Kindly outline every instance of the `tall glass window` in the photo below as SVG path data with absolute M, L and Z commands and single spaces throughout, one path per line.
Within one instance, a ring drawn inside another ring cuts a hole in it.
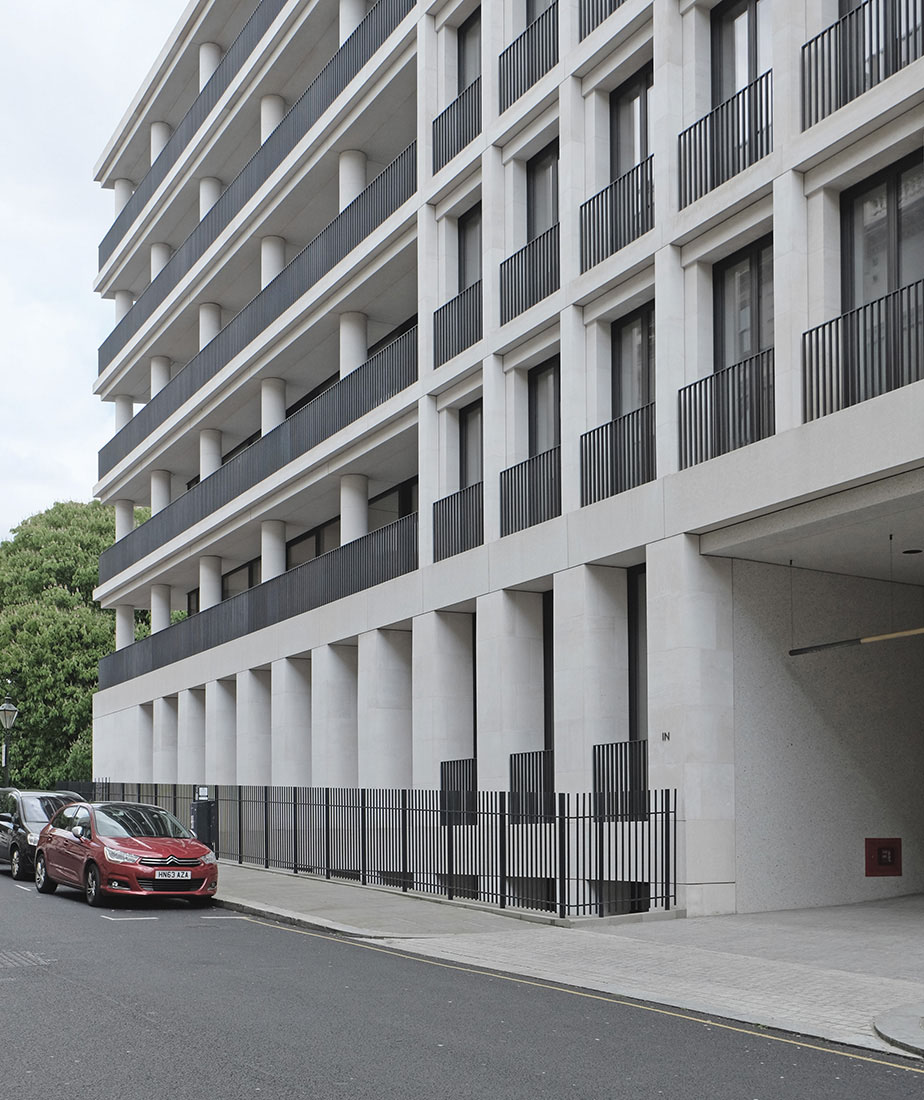
M 459 410 L 460 470 L 460 488 L 464 489 L 483 481 L 483 410 L 482 403 L 480 399 Z
M 560 362 L 557 356 L 529 371 L 528 379 L 529 429 L 529 455 L 533 457 L 559 445 L 560 441 Z
M 532 241 L 558 223 L 558 161 L 559 151 L 557 138 L 528 161 L 526 166 L 527 178 L 527 240 Z
M 648 126 L 650 95 L 652 86 L 652 70 L 650 66 L 610 94 L 610 116 L 611 138 L 610 143 L 611 179 L 615 180 L 646 159 L 649 154 L 649 139 Z
M 481 12 L 479 7 L 459 27 L 457 33 L 457 68 L 458 80 L 457 93 L 460 94 L 481 76 Z
M 482 219 L 481 204 L 479 203 L 459 217 L 458 224 L 459 293 L 479 282 L 482 276 L 482 238 L 481 229 Z
M 744 361 L 773 346 L 773 276 L 772 239 L 768 237 L 741 251 L 714 268 L 715 331 L 715 369 L 720 370 Z
M 654 400 L 655 372 L 655 346 L 654 305 L 653 301 L 632 314 L 613 323 L 611 327 L 612 343 L 612 419 L 616 419 L 650 404 Z
M 713 103 L 716 107 L 730 98 L 768 71 L 771 67 L 770 47 L 772 32 L 770 17 L 770 0 L 733 0 L 714 9 L 712 20 L 712 49 Z

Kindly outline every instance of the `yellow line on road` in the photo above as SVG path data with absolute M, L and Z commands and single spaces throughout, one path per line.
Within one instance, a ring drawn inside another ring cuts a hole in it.
M 438 960 L 403 952 L 391 947 L 382 947 L 340 936 L 335 933 L 309 930 L 247 916 L 247 921 L 269 928 L 332 941 L 437 967 L 482 976 L 487 976 L 517 984 L 550 990 L 581 998 L 595 1000 L 697 1023 L 729 1031 L 858 1061 L 924 1075 L 923 1067 L 833 1049 L 808 1042 L 781 1037 L 766 1032 L 719 1022 L 710 1018 L 627 1000 L 601 993 L 588 992 L 551 983 L 503 973 L 497 971 Z

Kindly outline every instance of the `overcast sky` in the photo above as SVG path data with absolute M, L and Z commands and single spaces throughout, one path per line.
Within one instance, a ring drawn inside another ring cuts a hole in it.
M 98 449 L 113 433 L 113 409 L 91 394 L 99 345 L 114 324 L 114 305 L 92 293 L 97 245 L 113 220 L 113 194 L 92 181 L 94 165 L 181 13 L 188 0 L 23 0 L 2 4 L 0 95 L 4 116 L 0 168 L 0 540 L 22 520 L 60 500 L 91 500 Z

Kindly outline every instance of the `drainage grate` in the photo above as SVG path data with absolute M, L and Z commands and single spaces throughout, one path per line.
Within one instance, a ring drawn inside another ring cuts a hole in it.
M 0 951 L 0 969 L 6 968 L 49 965 L 49 961 L 36 954 L 30 952 Z

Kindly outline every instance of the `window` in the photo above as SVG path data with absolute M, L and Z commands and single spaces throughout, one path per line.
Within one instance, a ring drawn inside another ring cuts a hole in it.
M 417 477 L 414 477 L 389 490 L 370 499 L 368 513 L 368 529 L 370 533 L 417 511 L 418 503 L 417 491 L 418 487 Z
M 481 203 L 478 203 L 458 218 L 458 276 L 460 293 L 479 282 L 482 274 Z
M 770 46 L 772 31 L 770 20 L 770 0 L 733 0 L 714 9 L 712 20 L 712 54 L 713 104 L 717 106 L 732 97 L 771 68 Z
M 224 600 L 245 591 L 261 582 L 261 559 L 254 559 L 222 575 L 222 599 Z
M 389 331 L 384 337 L 369 346 L 367 352 L 367 359 L 371 359 L 377 353 L 410 331 L 417 325 L 418 317 L 415 313 Z
M 340 522 L 338 516 L 323 524 L 287 542 L 286 549 L 286 568 L 291 569 L 340 546 Z
M 560 445 L 560 367 L 558 356 L 530 370 L 528 376 L 529 448 L 530 458 Z
M 649 66 L 610 95 L 610 157 L 611 179 L 615 180 L 646 159 L 649 154 L 648 125 L 650 94 L 652 86 L 652 70 Z
M 483 412 L 482 403 L 480 399 L 459 410 L 460 489 L 464 489 L 483 481 Z
M 773 346 L 773 278 L 772 239 L 768 237 L 743 250 L 714 268 L 715 331 L 715 369 L 720 370 L 742 362 Z
M 526 166 L 527 180 L 527 239 L 531 242 L 558 223 L 558 143 L 557 138 L 528 161 Z
M 457 34 L 457 64 L 458 82 L 457 93 L 460 94 L 481 76 L 481 12 L 479 7 L 459 26 Z
M 552 6 L 553 0 L 527 0 L 526 5 L 526 13 L 527 25 L 531 24 L 535 20 Z
M 654 302 L 646 305 L 636 312 L 613 323 L 611 327 L 612 341 L 612 416 L 613 420 L 646 406 L 654 400 L 655 352 Z

